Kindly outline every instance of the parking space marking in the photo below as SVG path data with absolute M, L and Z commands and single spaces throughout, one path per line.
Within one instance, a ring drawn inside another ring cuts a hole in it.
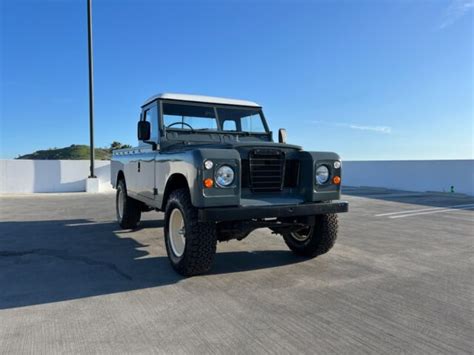
M 454 208 L 440 209 L 422 212 L 405 214 L 401 215 L 390 216 L 388 217 L 392 219 L 409 217 L 421 215 L 433 214 L 443 212 L 454 212 L 463 210 L 474 209 L 474 205 L 469 207 L 462 207 Z
M 114 221 L 109 221 L 99 222 L 91 221 L 91 222 L 73 223 L 65 224 L 65 226 L 70 227 L 86 226 L 93 225 L 109 224 L 112 222 L 116 222 Z
M 474 204 L 462 204 L 460 205 L 444 206 L 438 207 L 434 207 L 421 209 L 402 211 L 393 212 L 378 214 L 375 215 L 375 217 L 391 216 L 396 215 L 403 215 L 412 213 L 434 211 L 449 209 L 471 208 L 474 207 Z M 389 217 L 392 218 L 394 217 Z

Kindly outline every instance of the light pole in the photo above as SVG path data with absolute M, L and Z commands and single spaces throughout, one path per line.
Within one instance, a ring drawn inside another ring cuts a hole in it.
M 89 119 L 90 141 L 90 174 L 89 178 L 96 178 L 95 174 L 94 163 L 95 156 L 94 145 L 94 111 L 93 88 L 93 55 L 92 32 L 92 0 L 87 0 L 88 31 L 88 52 L 89 74 Z

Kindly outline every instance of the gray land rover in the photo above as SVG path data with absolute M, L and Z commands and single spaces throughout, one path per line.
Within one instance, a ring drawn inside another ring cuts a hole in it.
M 287 144 L 285 130 L 279 129 L 279 142 L 275 143 L 260 105 L 249 101 L 181 94 L 159 94 L 145 101 L 138 124 L 138 147 L 113 151 L 110 180 L 116 189 L 116 215 L 121 228 L 131 229 L 138 226 L 142 212 L 155 210 L 165 212 L 165 241 L 169 260 L 176 271 L 185 276 L 203 273 L 210 269 L 216 250 L 216 241 L 241 240 L 256 228 L 269 228 L 275 233 L 282 235 L 285 242 L 294 253 L 308 257 L 314 257 L 328 252 L 335 243 L 338 226 L 336 213 L 348 211 L 348 203 L 340 201 L 341 161 L 337 154 L 329 152 L 306 152 L 299 146 Z

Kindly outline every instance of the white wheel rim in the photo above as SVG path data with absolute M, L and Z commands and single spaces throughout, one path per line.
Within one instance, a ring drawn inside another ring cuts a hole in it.
M 293 238 L 298 241 L 302 242 L 308 239 L 312 233 L 313 231 L 313 227 L 310 227 L 307 232 L 308 233 L 292 232 L 290 233 Z
M 183 216 L 181 212 L 177 207 L 171 213 L 169 223 L 169 237 L 170 243 L 172 250 L 176 257 L 179 257 L 183 255 L 185 248 L 185 242 L 186 244 L 185 235 L 185 229 L 184 220 Z
M 123 214 L 125 202 L 125 195 L 123 189 L 121 189 L 119 190 L 118 203 L 118 211 L 120 219 L 124 218 L 123 217 Z

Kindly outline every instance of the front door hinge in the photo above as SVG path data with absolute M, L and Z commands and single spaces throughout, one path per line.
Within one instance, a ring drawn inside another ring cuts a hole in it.
M 158 193 L 157 188 L 154 188 L 153 191 L 153 195 L 156 195 L 154 196 L 158 195 Z

